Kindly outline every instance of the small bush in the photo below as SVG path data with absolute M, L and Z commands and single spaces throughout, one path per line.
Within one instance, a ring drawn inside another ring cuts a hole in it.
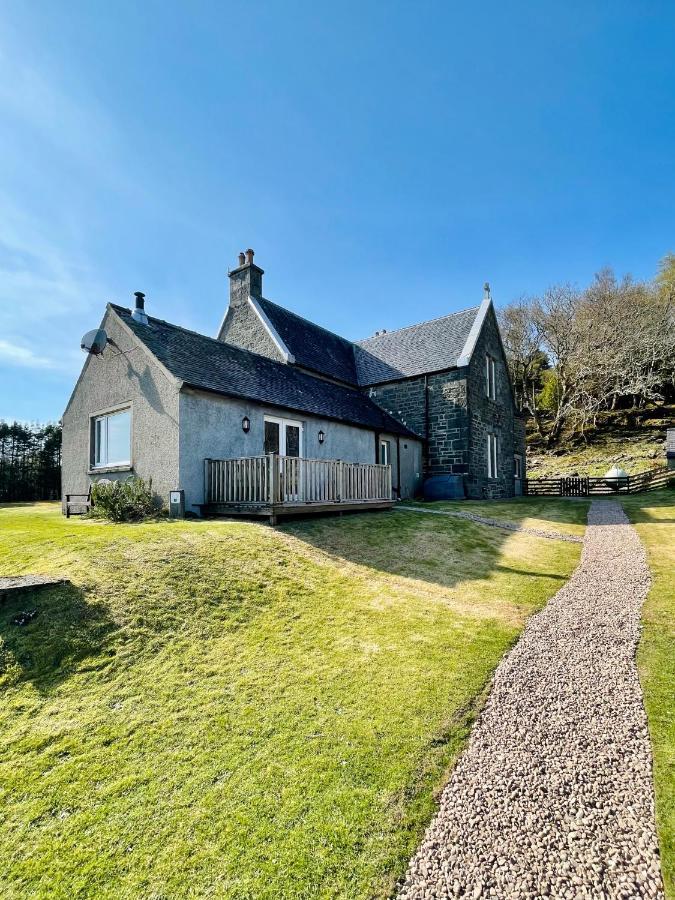
M 97 482 L 92 485 L 92 515 L 107 518 L 116 522 L 138 521 L 148 517 L 156 515 L 158 511 L 152 495 L 152 479 L 146 483 L 143 479 L 135 476 L 131 476 L 124 480 L 120 480 Z

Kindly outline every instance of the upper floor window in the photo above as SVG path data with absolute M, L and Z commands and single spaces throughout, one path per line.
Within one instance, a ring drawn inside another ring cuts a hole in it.
M 93 424 L 94 448 L 94 467 L 101 467 L 119 465 L 131 465 L 131 414 L 130 409 L 124 409 L 116 412 L 96 417 Z
M 488 478 L 498 478 L 498 440 L 496 434 L 487 434 L 487 448 Z
M 486 395 L 489 399 L 494 400 L 496 399 L 496 386 L 495 363 L 495 358 L 486 353 L 485 363 Z

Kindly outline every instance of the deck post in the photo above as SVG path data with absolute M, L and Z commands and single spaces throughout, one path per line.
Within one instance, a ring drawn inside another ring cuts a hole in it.
M 272 506 L 278 502 L 279 494 L 279 479 L 280 475 L 279 458 L 277 454 L 272 453 L 268 455 L 269 477 L 268 481 L 269 487 L 269 501 Z
M 207 503 L 211 502 L 209 487 L 209 465 L 212 459 L 208 458 L 204 458 L 204 502 Z
M 337 478 L 337 501 L 341 502 L 344 495 L 343 478 L 343 464 L 340 458 L 337 462 L 338 469 Z

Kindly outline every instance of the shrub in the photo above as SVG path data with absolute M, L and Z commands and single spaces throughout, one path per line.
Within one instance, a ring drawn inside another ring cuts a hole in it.
M 92 515 L 107 518 L 116 522 L 137 521 L 157 514 L 157 508 L 153 498 L 151 478 L 147 483 L 141 478 L 133 476 L 123 480 L 95 482 L 92 486 Z

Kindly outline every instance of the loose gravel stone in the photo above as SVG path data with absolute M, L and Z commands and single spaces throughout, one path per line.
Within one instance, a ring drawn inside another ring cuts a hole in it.
M 415 506 L 396 506 L 397 511 L 410 511 L 436 515 L 448 516 L 465 519 L 480 524 L 499 528 L 510 531 L 527 533 L 550 539 L 576 543 L 582 543 L 583 539 L 577 536 L 549 529 L 543 529 L 526 527 L 514 522 L 487 517 L 464 511 L 431 509 Z
M 598 500 L 591 504 L 580 566 L 542 612 L 532 618 L 515 648 L 498 665 L 489 699 L 441 797 L 440 808 L 411 863 L 398 895 L 399 900 L 437 900 L 454 897 L 542 898 L 663 898 L 655 825 L 650 744 L 635 660 L 641 605 L 650 587 L 650 574 L 640 540 L 617 502 Z

